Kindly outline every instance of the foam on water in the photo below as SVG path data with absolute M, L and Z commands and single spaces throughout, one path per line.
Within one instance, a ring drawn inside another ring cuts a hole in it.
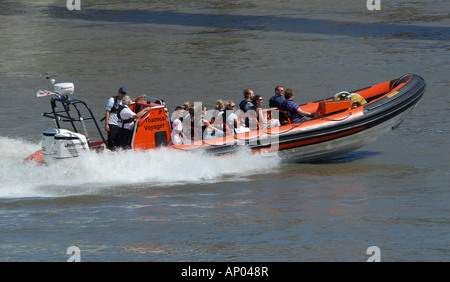
M 232 156 L 222 157 L 209 156 L 204 154 L 166 150 L 139 152 L 130 151 L 94 153 L 81 154 L 78 158 L 61 160 L 51 164 L 43 165 L 24 162 L 25 158 L 40 149 L 40 144 L 34 144 L 22 140 L 0 137 L 0 198 L 43 197 L 58 197 L 89 194 L 100 194 L 109 189 L 138 186 L 148 187 L 189 183 L 199 183 L 221 181 L 225 178 L 235 178 L 241 180 L 249 175 L 263 172 L 279 165 L 278 157 L 267 157 L 253 154 L 243 150 L 238 154 Z

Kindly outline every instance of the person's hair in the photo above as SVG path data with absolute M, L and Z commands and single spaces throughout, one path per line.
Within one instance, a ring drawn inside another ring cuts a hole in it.
M 184 110 L 188 110 L 191 105 L 192 104 L 188 101 L 186 102 L 184 102 L 182 106 Z
M 289 88 L 285 90 L 284 95 L 285 99 L 288 99 L 292 97 L 293 95 L 294 97 L 294 91 L 291 89 Z
M 179 117 L 176 115 L 180 115 L 182 117 L 178 118 L 182 121 L 183 117 L 182 116 L 182 114 L 184 110 L 182 106 L 176 106 L 174 111 L 171 116 L 171 120 L 173 121 Z
M 132 98 L 131 100 L 130 96 L 127 95 L 123 97 L 122 102 L 124 105 L 128 105 L 132 102 Z
M 225 107 L 227 110 L 231 105 L 232 104 L 236 104 L 232 101 L 227 101 Z
M 224 101 L 222 100 L 217 100 L 216 103 L 215 109 L 218 110 L 220 110 L 224 108 Z
M 253 101 L 252 102 L 255 106 L 256 104 L 256 102 L 261 98 L 263 97 L 260 95 L 255 95 Z
M 251 89 L 247 88 L 246 87 L 243 91 L 243 94 L 245 98 L 248 98 L 250 96 L 251 92 L 253 92 Z

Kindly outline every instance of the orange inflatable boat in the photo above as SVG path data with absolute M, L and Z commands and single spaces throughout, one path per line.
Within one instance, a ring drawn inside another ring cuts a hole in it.
M 301 105 L 301 109 L 313 113 L 313 117 L 301 123 L 292 123 L 284 111 L 272 109 L 265 113 L 267 118 L 278 118 L 281 122 L 281 126 L 272 128 L 261 126 L 258 119 L 249 113 L 238 113 L 241 128 L 235 129 L 223 122 L 219 124 L 225 133 L 207 138 L 202 133 L 202 127 L 196 123 L 192 124 L 185 122 L 183 126 L 187 137 L 183 144 L 175 145 L 171 141 L 172 132 L 170 116 L 165 106 L 148 99 L 143 99 L 130 106 L 135 113 L 144 107 L 149 108 L 146 114 L 136 120 L 130 146 L 135 150 L 152 150 L 162 148 L 195 152 L 199 151 L 214 155 L 219 155 L 239 153 L 242 148 L 264 154 L 278 154 L 282 159 L 298 162 L 307 162 L 325 159 L 353 151 L 374 141 L 385 133 L 398 127 L 415 106 L 424 94 L 426 84 L 420 76 L 413 74 L 408 74 L 395 79 L 357 90 L 340 92 L 330 97 Z M 42 163 L 65 158 L 76 157 L 83 152 L 104 150 L 107 141 L 91 111 L 85 102 L 69 97 L 71 93 L 59 93 L 55 91 L 40 95 L 54 94 L 50 101 L 51 111 L 42 115 L 55 120 L 55 128 L 44 132 L 42 138 L 42 148 L 27 159 Z M 96 133 L 97 139 L 91 141 L 92 132 Z

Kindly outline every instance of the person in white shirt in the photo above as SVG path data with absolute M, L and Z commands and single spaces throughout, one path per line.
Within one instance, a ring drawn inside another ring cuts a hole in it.
M 137 113 L 135 113 L 127 106 L 132 103 L 132 99 L 128 96 L 124 96 L 122 100 L 123 106 L 120 111 L 120 120 L 118 121 L 118 125 L 120 129 L 119 140 L 119 146 L 124 149 L 128 149 L 131 148 L 131 139 L 135 124 L 134 120 L 143 116 L 151 107 L 146 107 L 141 110 Z
M 226 134 L 234 134 L 236 128 L 239 128 L 239 124 L 237 115 L 235 113 L 236 108 L 236 104 L 232 101 L 228 101 L 226 104 L 225 109 L 226 119 L 225 117 L 226 123 L 226 124 L 228 127 L 226 130 L 224 127 L 224 132 L 226 132 Z M 227 130 L 230 130 L 230 132 L 225 131 Z
M 175 117 L 172 124 L 172 132 L 171 139 L 173 144 L 175 145 L 179 145 L 183 144 L 186 137 L 183 131 L 182 119 L 184 114 L 184 110 L 181 106 L 177 106 L 174 113 Z

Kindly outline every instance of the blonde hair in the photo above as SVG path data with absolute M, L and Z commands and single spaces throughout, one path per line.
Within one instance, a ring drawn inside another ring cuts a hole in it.
M 216 103 L 215 109 L 218 110 L 220 110 L 224 108 L 224 101 L 220 99 L 221 100 L 217 100 Z
M 249 88 L 244 88 L 243 92 L 244 98 L 246 98 L 250 97 L 251 93 L 252 95 L 253 90 Z
M 191 105 L 192 104 L 188 101 L 184 102 L 182 106 L 184 110 L 188 110 Z
M 228 109 L 231 105 L 232 104 L 236 104 L 232 101 L 227 101 L 225 105 L 225 108 Z

